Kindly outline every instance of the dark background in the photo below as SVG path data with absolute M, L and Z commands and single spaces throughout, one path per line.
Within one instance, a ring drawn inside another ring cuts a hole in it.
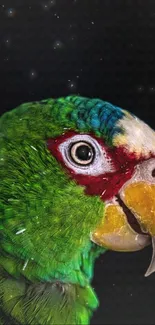
M 78 0 L 26 1 L 18 0 L 10 1 L 4 0 L 0 5 L 0 103 L 1 113 L 11 109 L 23 102 L 53 97 L 65 96 L 73 93 L 91 97 L 98 97 L 131 111 L 155 128 L 155 1 L 117 0 Z M 121 253 L 109 252 L 102 256 L 96 263 L 93 285 L 100 299 L 100 308 L 96 311 L 91 324 L 155 324 L 155 274 L 145 279 L 144 274 L 150 261 L 151 255 L 151 247 L 140 252 L 132 253 Z

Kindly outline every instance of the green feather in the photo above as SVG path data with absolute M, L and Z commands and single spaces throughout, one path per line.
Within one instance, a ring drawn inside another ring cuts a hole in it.
M 104 206 L 99 197 L 95 196 L 86 196 L 82 186 L 78 186 L 66 173 L 46 148 L 46 139 L 60 135 L 67 129 L 73 129 L 78 131 L 78 127 L 70 118 L 70 113 L 77 108 L 68 100 L 61 98 L 57 100 L 50 99 L 39 102 L 23 104 L 17 108 L 4 114 L 0 120 L 0 177 L 1 181 L 0 190 L 0 248 L 1 252 L 0 261 L 0 288 L 1 324 L 5 324 L 6 319 L 15 324 L 32 324 L 36 325 L 55 324 L 88 324 L 93 311 L 98 305 L 98 300 L 91 286 L 94 263 L 97 256 L 106 249 L 99 248 L 90 241 L 90 234 L 97 226 L 104 214 Z

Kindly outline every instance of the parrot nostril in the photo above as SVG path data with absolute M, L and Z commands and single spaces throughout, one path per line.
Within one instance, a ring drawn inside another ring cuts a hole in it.
M 152 177 L 155 177 L 155 169 L 153 169 L 152 172 Z

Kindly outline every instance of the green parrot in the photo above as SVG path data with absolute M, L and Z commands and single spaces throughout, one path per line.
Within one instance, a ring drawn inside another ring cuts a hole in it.
M 28 325 L 77 324 L 89 324 L 93 312 L 99 305 L 98 299 L 91 285 L 95 260 L 99 255 L 109 250 L 124 252 L 141 250 L 152 242 L 153 248 L 152 260 L 148 270 L 146 276 L 155 271 L 155 236 L 155 132 L 145 123 L 129 112 L 100 99 L 93 99 L 74 95 L 55 99 L 50 99 L 22 104 L 18 107 L 2 115 L 0 119 L 0 272 L 0 324 Z

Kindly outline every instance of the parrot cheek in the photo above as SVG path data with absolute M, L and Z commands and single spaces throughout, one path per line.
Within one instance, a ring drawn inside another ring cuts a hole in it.
M 91 240 L 95 242 L 95 243 L 99 245 L 115 251 L 120 251 L 124 252 L 131 251 L 135 251 L 143 249 L 146 246 L 150 244 L 150 240 L 149 236 L 142 234 L 138 233 L 132 228 L 128 222 L 126 215 L 123 210 L 121 206 L 115 200 L 115 203 L 111 202 L 105 206 L 104 217 L 100 225 L 96 228 L 95 232 L 91 234 Z

